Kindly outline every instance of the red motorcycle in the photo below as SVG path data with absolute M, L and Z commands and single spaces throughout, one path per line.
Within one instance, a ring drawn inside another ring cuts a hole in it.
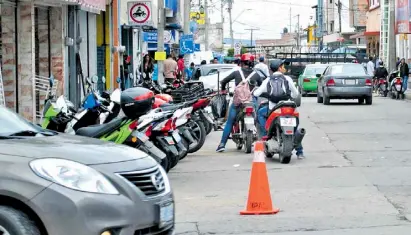
M 265 141 L 266 145 L 265 153 L 268 158 L 272 158 L 275 154 L 279 154 L 280 163 L 287 164 L 291 161 L 292 152 L 296 147 L 300 145 L 305 135 L 305 129 L 302 128 L 298 129 L 299 121 L 299 114 L 296 110 L 297 106 L 294 101 L 281 101 L 270 111 L 265 127 L 267 134 L 263 139 Z

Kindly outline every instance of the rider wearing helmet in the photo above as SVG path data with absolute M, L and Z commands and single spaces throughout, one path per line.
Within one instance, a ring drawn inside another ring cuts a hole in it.
M 231 104 L 228 110 L 228 115 L 226 123 L 223 132 L 222 138 L 220 143 L 216 151 L 221 152 L 225 151 L 225 146 L 235 121 L 235 119 L 240 109 L 233 104 Z M 243 54 L 241 57 L 241 69 L 245 79 L 254 71 L 252 68 L 253 64 L 254 56 L 247 54 Z M 235 70 L 225 78 L 221 82 L 221 90 L 226 92 L 226 86 L 230 81 L 235 80 L 235 86 L 237 86 L 243 79 L 239 70 Z M 249 85 L 251 92 L 255 86 L 259 86 L 262 82 L 260 77 L 257 73 L 253 73 L 255 74 L 249 79 Z
M 283 99 L 297 98 L 299 94 L 297 89 L 295 86 L 293 81 L 291 77 L 284 75 L 286 71 L 285 65 L 289 63 L 284 60 L 277 59 L 270 62 L 270 69 L 273 73 L 273 75 L 280 75 L 284 76 L 288 83 L 289 88 L 291 93 L 291 97 L 286 97 Z M 266 120 L 268 111 L 274 108 L 276 104 L 270 101 L 269 102 L 269 106 L 266 105 L 260 108 L 257 112 L 257 118 L 259 123 L 260 129 L 260 136 L 266 136 L 267 134 L 265 128 Z M 268 91 L 268 87 L 271 77 L 267 77 L 262 83 L 260 87 L 256 89 L 253 93 L 254 96 L 267 98 L 269 96 Z M 297 153 L 297 157 L 300 159 L 304 158 L 302 145 L 296 148 Z M 284 91 L 286 89 L 283 87 Z

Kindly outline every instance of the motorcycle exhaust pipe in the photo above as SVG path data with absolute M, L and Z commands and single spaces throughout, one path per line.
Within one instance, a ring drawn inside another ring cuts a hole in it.
M 303 128 L 299 128 L 295 133 L 294 141 L 294 145 L 296 146 L 300 146 L 304 137 L 306 133 L 306 130 Z

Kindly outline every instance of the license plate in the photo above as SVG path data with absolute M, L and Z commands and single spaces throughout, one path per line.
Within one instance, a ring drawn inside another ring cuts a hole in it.
M 143 142 L 145 142 L 149 139 L 144 133 L 136 131 L 134 131 L 133 134 L 133 136 L 135 136 Z
M 355 85 L 356 84 L 356 80 L 345 80 L 345 84 L 348 85 Z
M 174 219 L 174 203 L 172 202 L 165 202 L 167 203 L 160 204 L 160 213 L 159 211 L 160 216 L 159 223 L 159 227 L 162 228 L 166 227 L 168 225 L 172 224 Z
M 281 126 L 290 126 L 295 127 L 296 125 L 296 119 L 294 118 L 280 118 L 280 122 Z
M 401 91 L 401 85 L 395 85 L 395 87 L 397 91 Z
M 181 141 L 181 138 L 177 130 L 175 131 L 174 131 L 172 135 L 175 141 L 178 143 Z
M 169 145 L 174 145 L 175 143 L 173 138 L 171 137 L 165 137 L 165 139 Z
M 245 118 L 244 121 L 245 124 L 254 124 L 254 119 L 252 118 Z

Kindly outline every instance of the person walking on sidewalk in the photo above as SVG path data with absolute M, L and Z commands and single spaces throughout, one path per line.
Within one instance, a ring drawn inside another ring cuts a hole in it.
M 173 59 L 171 55 L 167 55 L 167 59 L 164 62 L 164 72 L 163 70 L 164 77 L 165 82 L 171 83 L 171 85 L 174 81 L 175 80 L 178 67 L 177 62 Z
M 402 58 L 399 67 L 400 76 L 403 80 L 403 90 L 406 91 L 407 89 L 408 84 L 409 68 L 407 63 L 405 63 L 405 58 Z
M 370 55 L 369 60 L 367 64 L 367 74 L 370 76 L 374 77 L 375 73 L 375 66 L 373 60 L 373 56 L 372 58 Z

